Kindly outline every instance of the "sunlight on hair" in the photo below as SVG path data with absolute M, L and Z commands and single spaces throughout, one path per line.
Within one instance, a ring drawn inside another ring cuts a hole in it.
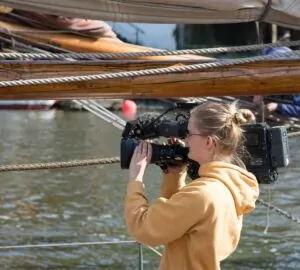
M 245 167 L 238 154 L 243 147 L 243 130 L 241 126 L 243 124 L 251 123 L 255 122 L 255 116 L 249 109 L 239 109 L 236 101 L 230 104 L 228 103 L 206 102 L 198 106 L 191 111 L 191 115 L 194 119 L 196 126 L 200 133 L 212 137 L 216 143 L 217 147 L 217 155 L 227 156 L 232 158 L 233 162 L 240 166 Z

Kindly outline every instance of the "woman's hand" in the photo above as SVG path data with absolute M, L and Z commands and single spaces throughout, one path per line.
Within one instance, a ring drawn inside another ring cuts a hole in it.
M 136 147 L 130 163 L 129 172 L 129 176 L 130 180 L 143 182 L 143 178 L 147 165 L 151 162 L 152 154 L 152 146 L 149 142 L 143 141 L 141 141 L 139 145 Z
M 185 163 L 180 163 L 182 164 L 174 165 L 167 165 L 165 170 L 164 168 L 163 171 L 165 173 L 174 174 L 178 174 L 183 172 L 187 170 L 187 167 Z M 172 137 L 167 140 L 168 144 L 180 144 L 181 146 L 185 146 L 185 143 L 181 140 L 177 138 Z

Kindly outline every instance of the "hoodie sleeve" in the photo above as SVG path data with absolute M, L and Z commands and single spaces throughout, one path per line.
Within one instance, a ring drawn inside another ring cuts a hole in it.
M 176 193 L 169 199 L 163 198 L 159 198 L 150 206 L 144 192 L 143 183 L 131 181 L 128 185 L 127 195 L 125 201 L 125 208 L 124 210 L 127 227 L 130 233 L 135 240 L 146 245 L 153 246 L 164 245 L 181 237 L 193 226 L 208 215 L 212 215 L 214 211 L 210 203 L 211 199 L 205 192 L 201 192 L 193 187 L 186 186 Z
M 168 173 L 168 174 L 163 173 L 163 181 L 161 185 L 160 192 L 160 196 L 164 198 L 168 199 L 174 194 L 179 191 L 179 190 L 185 186 L 185 182 L 187 174 L 186 171 L 184 171 L 178 174 L 172 174 Z

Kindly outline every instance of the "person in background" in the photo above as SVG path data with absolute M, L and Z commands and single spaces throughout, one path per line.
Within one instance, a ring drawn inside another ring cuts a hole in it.
M 199 178 L 187 184 L 185 182 L 187 169 L 185 165 L 173 167 L 169 167 L 163 171 L 163 180 L 159 197 L 154 203 L 150 205 L 145 194 L 143 181 L 145 171 L 152 157 L 152 146 L 149 142 L 143 141 L 136 147 L 130 163 L 129 178 L 124 206 L 124 214 L 127 227 L 129 232 L 135 240 L 145 245 L 154 246 L 165 245 L 164 253 L 160 263 L 160 270 L 219 270 L 221 262 L 234 252 L 238 245 L 241 233 L 244 215 L 250 213 L 255 207 L 255 203 L 259 194 L 259 189 L 257 180 L 253 174 L 247 171 L 238 153 L 242 145 L 243 131 L 240 125 L 255 120 L 254 116 L 250 110 L 238 110 L 236 103 L 228 104 L 223 104 L 212 102 L 206 102 L 193 109 L 188 124 L 186 143 L 189 148 L 188 157 L 201 165 L 198 173 Z
M 293 95 L 293 103 L 289 104 L 273 102 L 269 103 L 265 105 L 265 108 L 268 113 L 272 113 L 275 112 L 288 117 L 300 117 L 300 94 L 297 94 Z M 292 52 L 292 50 L 287 47 L 279 47 L 277 48 L 268 48 L 264 50 L 263 50 L 262 54 L 265 55 L 273 55 L 287 53 Z M 263 97 L 258 95 L 253 97 L 253 102 L 256 106 L 260 105 L 263 99 Z

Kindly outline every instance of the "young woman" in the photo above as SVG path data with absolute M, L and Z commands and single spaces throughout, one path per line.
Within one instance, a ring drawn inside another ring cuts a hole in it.
M 164 174 L 160 197 L 150 206 L 144 193 L 143 178 L 146 167 L 151 159 L 152 151 L 151 144 L 143 141 L 135 150 L 130 165 L 128 186 L 124 210 L 126 223 L 130 233 L 138 242 L 151 246 L 165 245 L 165 250 L 160 265 L 160 270 L 220 270 L 220 262 L 233 253 L 239 242 L 242 227 L 243 215 L 253 211 L 259 192 L 258 184 L 254 175 L 247 171 L 238 154 L 239 150 L 242 145 L 243 132 L 240 125 L 254 120 L 254 115 L 248 110 L 237 110 L 236 103 L 230 104 L 224 104 L 209 102 L 200 105 L 193 110 L 189 119 L 186 143 L 189 147 L 189 158 L 200 163 L 199 178 L 185 185 L 186 167 L 169 168 Z

